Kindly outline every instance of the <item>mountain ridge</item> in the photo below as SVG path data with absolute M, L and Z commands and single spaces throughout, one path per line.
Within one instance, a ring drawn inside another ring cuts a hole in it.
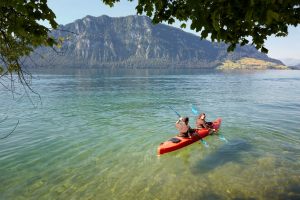
M 53 30 L 52 35 L 57 38 L 61 37 L 65 38 L 61 50 L 65 56 L 59 56 L 54 52 L 48 49 L 40 48 L 36 51 L 46 59 L 35 57 L 35 61 L 45 66 L 59 66 L 75 68 L 215 68 L 226 60 L 237 60 L 246 57 L 255 58 L 279 64 L 283 63 L 278 60 L 270 58 L 265 54 L 261 53 L 251 46 L 238 47 L 233 53 L 227 53 L 227 45 L 220 43 L 213 43 L 207 40 L 201 40 L 200 37 L 177 28 L 162 24 L 153 25 L 150 18 L 143 16 L 132 15 L 124 17 L 111 17 L 104 15 L 97 17 L 88 15 L 85 17 L 65 25 L 60 25 L 59 30 Z M 76 34 L 69 34 L 71 32 Z

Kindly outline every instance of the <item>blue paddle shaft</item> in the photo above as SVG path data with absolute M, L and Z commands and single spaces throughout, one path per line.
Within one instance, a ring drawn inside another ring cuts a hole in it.
M 174 111 L 179 118 L 182 116 L 170 106 L 168 106 L 170 109 Z

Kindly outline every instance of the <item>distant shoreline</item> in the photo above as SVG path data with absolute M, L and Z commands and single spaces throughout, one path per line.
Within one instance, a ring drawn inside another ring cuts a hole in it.
M 235 61 L 227 60 L 217 67 L 218 70 L 266 70 L 270 69 L 279 70 L 286 70 L 290 69 L 288 66 L 279 64 L 273 62 L 257 59 L 253 58 L 249 58 L 245 57 Z

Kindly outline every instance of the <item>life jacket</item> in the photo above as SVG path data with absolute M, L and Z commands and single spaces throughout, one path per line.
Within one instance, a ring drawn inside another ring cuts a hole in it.
M 198 118 L 196 121 L 196 126 L 198 129 L 205 128 L 204 123 L 205 125 L 205 121 L 202 119 Z

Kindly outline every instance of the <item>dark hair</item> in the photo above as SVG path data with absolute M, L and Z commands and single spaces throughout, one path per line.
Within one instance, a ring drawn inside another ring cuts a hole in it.
M 189 117 L 183 117 L 182 121 L 185 122 L 189 122 Z

